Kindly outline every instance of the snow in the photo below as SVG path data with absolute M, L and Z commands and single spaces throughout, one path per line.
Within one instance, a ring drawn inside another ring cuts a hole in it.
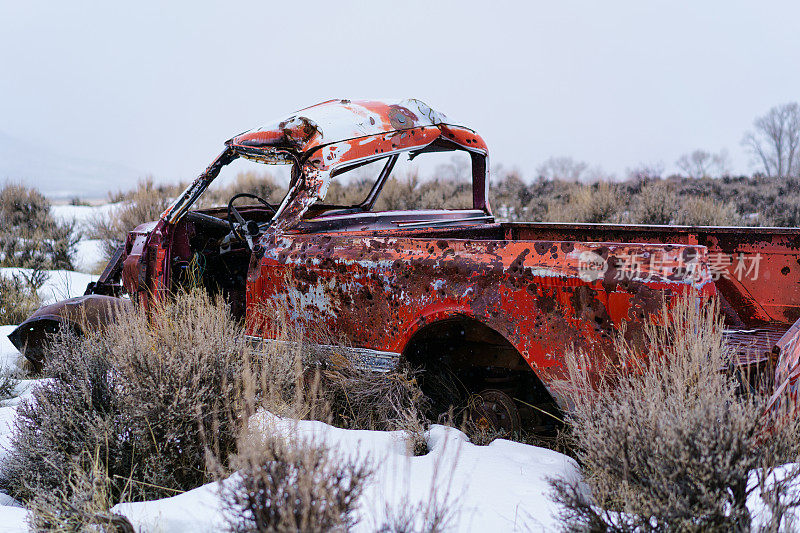
M 51 206 L 50 212 L 57 221 L 62 223 L 66 222 L 75 221 L 77 230 L 82 231 L 85 235 L 90 228 L 91 222 L 99 218 L 107 217 L 110 213 L 121 205 L 120 203 L 92 206 L 56 205 Z
M 15 366 L 17 360 L 20 355 L 19 353 L 11 342 L 7 337 L 15 328 L 17 326 L 11 325 L 0 326 L 0 367 L 4 367 Z
M 226 531 L 223 512 L 220 507 L 219 488 L 215 482 L 200 487 L 176 496 L 155 501 L 119 504 L 112 508 L 112 512 L 125 515 L 131 522 L 137 532 L 162 531 L 173 533 L 198 533 Z
M 95 271 L 100 267 L 105 267 L 106 259 L 103 250 L 103 241 L 98 239 L 85 239 L 77 242 L 74 264 L 78 271 L 83 272 L 91 272 Z
M 105 260 L 103 251 L 102 240 L 85 238 L 90 234 L 92 221 L 108 217 L 111 212 L 120 207 L 121 203 L 113 203 L 94 206 L 51 205 L 51 213 L 56 220 L 63 223 L 73 221 L 77 224 L 75 229 L 85 236 L 77 243 L 75 258 L 75 266 L 79 272 L 94 272 Z
M 88 283 L 97 280 L 99 276 L 85 273 L 65 270 L 46 270 L 47 279 L 43 285 L 38 291 L 38 293 L 44 305 L 50 304 L 68 298 L 82 295 L 84 292 Z M 10 277 L 17 273 L 30 275 L 33 270 L 13 267 L 8 267 L 4 268 L 0 268 L 0 275 Z
M 546 495 L 549 491 L 548 477 L 578 476 L 577 465 L 569 458 L 551 450 L 499 439 L 485 447 L 469 443 L 466 435 L 456 429 L 438 425 L 432 426 L 428 434 L 429 453 L 418 458 L 406 455 L 402 432 L 361 431 L 340 429 L 320 422 L 284 419 L 262 412 L 256 422 L 260 431 L 277 431 L 285 435 L 326 445 L 337 453 L 370 461 L 375 471 L 361 498 L 358 510 L 360 520 L 354 531 L 376 531 L 385 520 L 387 509 L 413 508 L 425 504 L 436 496 L 456 511 L 451 527 L 452 531 L 474 532 L 491 531 L 552 531 L 559 528 L 556 519 L 557 507 Z M 213 483 L 164 500 L 118 504 L 113 510 L 128 517 L 138 531 L 151 531 L 160 526 L 164 531 L 189 533 L 224 530 L 224 518 L 220 509 L 219 486 Z
M 29 532 L 26 521 L 27 512 L 24 508 L 11 506 L 0 505 L 0 533 Z
M 755 489 L 748 497 L 747 506 L 751 513 L 753 518 L 752 531 L 758 531 L 765 530 L 771 518 L 771 513 L 762 499 L 760 489 Z M 786 476 L 792 477 L 800 465 L 795 463 L 791 463 L 780 466 L 770 473 L 764 481 L 764 488 L 768 491 L 774 488 L 776 483 L 780 483 Z M 782 497 L 783 501 L 790 501 L 800 499 L 800 482 L 794 481 L 787 489 L 786 494 Z M 787 512 L 788 517 L 786 523 L 793 524 L 796 531 L 800 523 L 800 509 L 793 509 Z M 754 489 L 759 484 L 759 471 L 751 471 L 749 481 L 750 489 Z

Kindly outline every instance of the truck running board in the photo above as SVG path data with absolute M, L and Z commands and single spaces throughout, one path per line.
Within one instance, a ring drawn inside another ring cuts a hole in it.
M 400 357 L 400 353 L 394 352 L 325 344 L 308 343 L 309 347 L 322 358 L 328 360 L 334 364 L 338 361 L 345 361 L 352 364 L 357 368 L 376 372 L 385 373 L 395 369 Z M 266 346 L 277 345 L 286 349 L 296 349 L 300 343 L 293 341 L 288 341 L 269 339 L 256 336 L 248 335 L 247 339 L 256 350 L 261 349 Z

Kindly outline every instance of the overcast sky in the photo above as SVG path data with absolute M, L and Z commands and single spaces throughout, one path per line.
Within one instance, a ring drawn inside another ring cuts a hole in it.
M 677 1 L 445 2 L 169 2 L 50 2 L 0 0 L 0 132 L 75 156 L 121 163 L 163 179 L 186 179 L 199 173 L 232 135 L 329 98 L 415 97 L 480 132 L 488 143 L 494 163 L 519 167 L 529 179 L 548 156 L 572 156 L 622 176 L 632 166 L 662 162 L 669 170 L 680 155 L 694 149 L 729 150 L 735 172 L 753 170 L 739 142 L 755 117 L 775 105 L 800 99 L 800 2 Z

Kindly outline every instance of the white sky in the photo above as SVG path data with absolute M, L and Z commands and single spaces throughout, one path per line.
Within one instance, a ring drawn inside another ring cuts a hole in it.
M 664 162 L 669 170 L 679 155 L 694 149 L 729 150 L 735 172 L 752 170 L 739 142 L 754 118 L 774 105 L 800 99 L 800 2 L 678 1 L 444 2 L 169 2 L 51 2 L 0 0 L 0 131 L 76 156 L 122 163 L 162 179 L 189 179 L 201 171 L 231 136 L 301 108 L 331 98 L 414 97 L 476 129 L 488 142 L 494 163 L 519 167 L 528 179 L 546 157 L 568 155 L 618 174 L 640 163 Z

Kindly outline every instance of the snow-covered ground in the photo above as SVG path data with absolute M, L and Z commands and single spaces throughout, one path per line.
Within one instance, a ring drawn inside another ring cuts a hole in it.
M 430 453 L 417 457 L 407 456 L 402 432 L 359 431 L 339 429 L 320 422 L 283 419 L 262 412 L 257 422 L 263 431 L 275 431 L 291 437 L 321 443 L 340 454 L 362 458 L 373 464 L 374 474 L 360 500 L 358 512 L 360 520 L 354 531 L 375 532 L 384 522 L 388 509 L 414 508 L 426 505 L 435 494 L 455 511 L 450 527 L 452 531 L 476 532 L 497 531 L 557 531 L 557 506 L 547 497 L 549 477 L 578 475 L 574 461 L 554 451 L 505 440 L 497 440 L 487 446 L 477 446 L 468 442 L 466 435 L 455 429 L 438 425 L 432 426 L 427 438 Z M 213 483 L 177 496 L 152 502 L 118 504 L 113 510 L 128 517 L 140 531 L 156 531 L 160 526 L 164 531 L 192 533 L 223 530 L 224 526 L 217 485 Z
M 44 271 L 47 277 L 46 281 L 38 291 L 39 296 L 42 300 L 43 305 L 50 304 L 68 298 L 83 295 L 88 283 L 98 279 L 97 275 L 65 270 L 49 270 Z M 23 274 L 30 275 L 31 270 L 13 267 L 0 268 L 0 276 L 12 277 L 15 274 Z
M 91 206 L 57 205 L 51 206 L 51 212 L 56 220 L 63 223 L 74 221 L 76 231 L 80 231 L 84 237 L 78 244 L 75 259 L 75 265 L 78 271 L 85 272 L 97 271 L 104 259 L 102 245 L 102 241 L 94 239 L 88 239 L 92 222 L 108 217 L 111 212 L 121 205 L 120 203 Z
M 502 440 L 483 447 L 474 446 L 460 430 L 433 425 L 428 436 L 429 454 L 414 458 L 407 455 L 401 432 L 356 431 L 339 429 L 319 422 L 286 420 L 263 413 L 258 422 L 299 438 L 324 443 L 338 453 L 370 461 L 375 471 L 360 501 L 358 531 L 373 531 L 382 524 L 388 509 L 425 503 L 431 498 L 432 487 L 436 487 L 440 498 L 448 497 L 449 505 L 458 510 L 451 524 L 452 531 L 544 531 L 556 529 L 554 503 L 547 497 L 549 476 L 577 475 L 576 465 L 568 457 L 549 450 Z M 170 498 L 149 502 L 120 504 L 113 509 L 129 518 L 138 531 L 188 532 L 225 531 L 218 485 L 213 483 Z M 48 279 L 38 292 L 46 304 L 82 294 L 87 283 L 98 278 L 90 273 L 102 257 L 100 242 L 83 239 L 78 246 L 77 268 L 83 272 L 47 271 Z M 37 381 L 27 380 L 18 385 L 16 398 L 0 402 L 0 470 L 6 456 L 18 404 L 31 393 Z M 53 212 L 58 220 L 75 220 L 78 228 L 84 231 L 95 217 L 107 215 L 115 206 L 64 206 L 53 206 Z M 0 533 L 26 530 L 26 511 L 10 498 L 0 492 Z M 0 366 L 16 365 L 20 355 L 7 338 L 14 326 L 0 326 Z M 1 268 L 0 275 L 9 276 L 24 269 Z
M 320 422 L 283 419 L 261 412 L 255 427 L 325 444 L 337 453 L 350 457 L 356 456 L 370 462 L 374 469 L 374 474 L 360 500 L 358 511 L 360 521 L 355 531 L 372 532 L 383 523 L 388 509 L 423 505 L 430 500 L 433 486 L 439 498 L 445 498 L 455 511 L 451 526 L 452 531 L 478 532 L 489 531 L 551 531 L 557 529 L 555 504 L 547 497 L 549 476 L 578 476 L 574 461 L 563 455 L 546 449 L 498 439 L 488 446 L 476 446 L 460 431 L 442 426 L 433 426 L 428 435 L 429 454 L 413 458 L 406 453 L 402 432 L 387 432 L 343 430 Z M 139 532 L 179 532 L 196 533 L 226 530 L 223 517 L 218 484 L 212 483 L 179 495 L 157 501 L 119 504 L 113 510 L 128 517 Z M 18 404 L 31 393 L 37 381 L 25 380 L 18 385 L 16 398 L 0 402 L 0 470 L 9 447 L 14 418 Z M 0 532 L 25 530 L 26 512 L 15 501 L 0 493 Z M 20 356 L 6 337 L 15 326 L 0 326 L 0 365 L 14 365 Z
M 87 206 L 61 205 L 53 205 L 50 211 L 54 218 L 59 222 L 66 222 L 75 221 L 77 230 L 84 232 L 89 230 L 91 222 L 99 218 L 107 217 L 112 211 L 120 206 L 120 203 L 113 204 L 91 205 Z
M 413 509 L 419 504 L 425 505 L 435 493 L 438 498 L 446 498 L 454 512 L 449 530 L 462 532 L 553 531 L 560 529 L 556 516 L 558 509 L 549 496 L 548 478 L 562 476 L 572 478 L 579 475 L 577 467 L 570 458 L 550 450 L 499 439 L 487 446 L 475 446 L 460 431 L 442 426 L 432 426 L 427 436 L 429 454 L 417 457 L 407 456 L 401 432 L 386 432 L 343 430 L 320 422 L 283 419 L 262 412 L 253 423 L 265 431 L 275 431 L 325 444 L 337 453 L 370 461 L 374 474 L 359 502 L 357 531 L 375 531 L 383 522 L 389 509 Z M 212 483 L 179 495 L 156 501 L 119 504 L 112 510 L 126 516 L 139 532 L 183 532 L 196 533 L 226 530 L 223 517 L 218 484 Z M 99 242 L 85 240 L 80 242 L 78 267 L 82 272 L 50 271 L 46 282 L 39 292 L 46 303 L 82 294 L 87 283 L 98 278 L 89 274 L 101 257 Z M 8 454 L 17 406 L 28 397 L 38 381 L 24 380 L 17 385 L 15 397 L 0 402 L 0 470 Z M 7 495 L 0 493 L 0 533 L 27 531 L 27 511 Z M 56 218 L 76 220 L 79 227 L 96 216 L 103 216 L 115 206 L 54 206 Z M 0 324 L 0 366 L 15 366 L 21 356 L 6 337 L 15 327 Z M 747 504 L 757 515 L 754 526 L 764 522 L 763 504 L 755 492 Z M 9 275 L 21 269 L 2 268 L 0 275 Z

